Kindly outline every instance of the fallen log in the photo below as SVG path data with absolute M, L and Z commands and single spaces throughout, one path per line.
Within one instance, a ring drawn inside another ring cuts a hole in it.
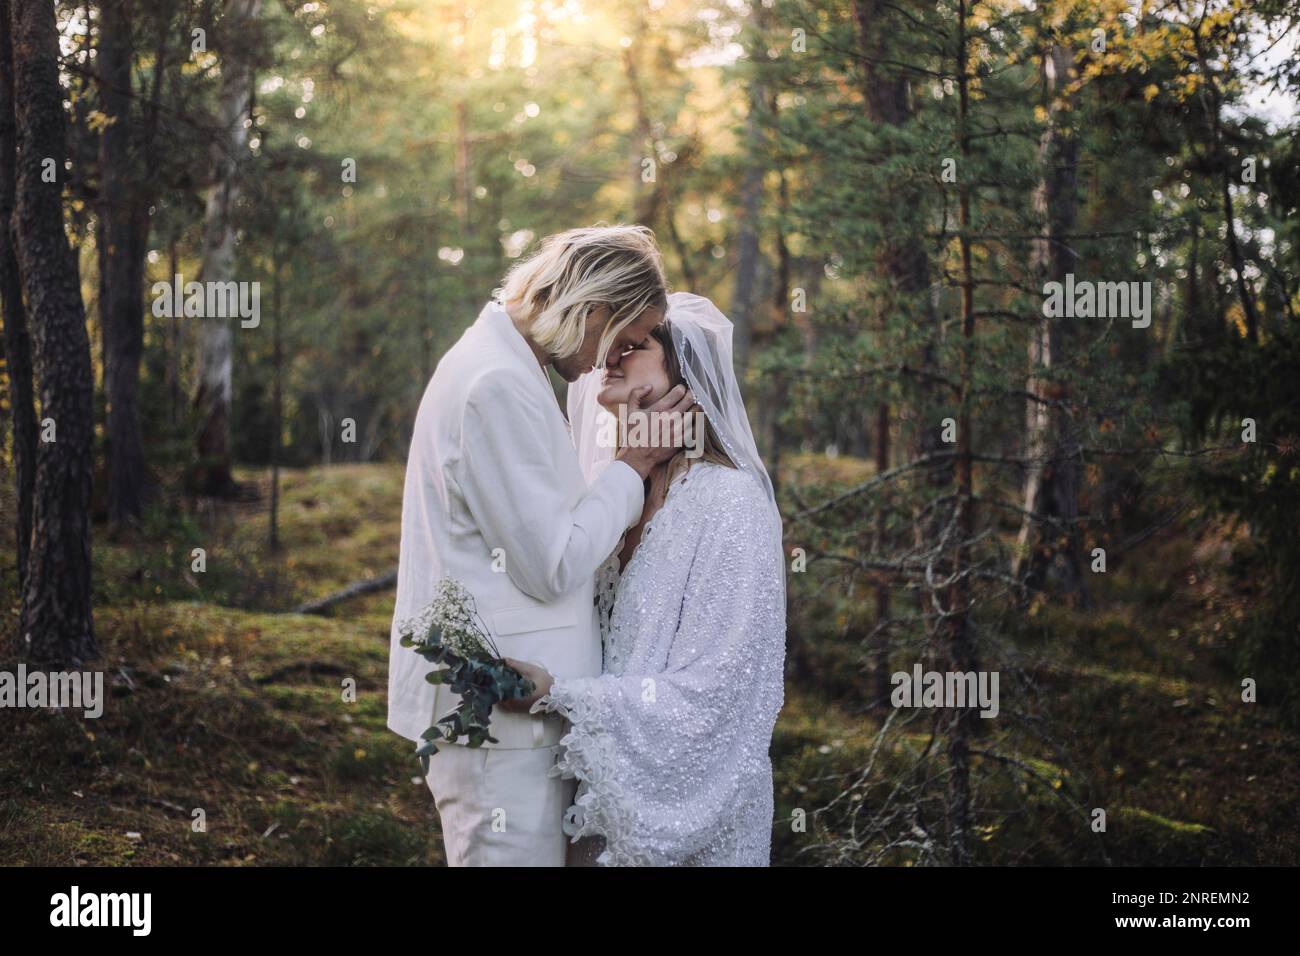
M 292 613 L 307 614 L 320 614 L 337 604 L 360 596 L 389 589 L 395 586 L 397 579 L 397 569 L 380 576 L 357 581 L 338 591 L 317 600 L 306 603 L 294 609 Z

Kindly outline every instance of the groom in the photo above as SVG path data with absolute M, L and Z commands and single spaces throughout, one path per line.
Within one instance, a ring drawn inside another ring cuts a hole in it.
M 426 661 L 399 643 L 399 625 L 428 606 L 440 579 L 449 575 L 466 587 L 503 656 L 538 664 L 557 677 L 598 676 L 602 661 L 594 598 L 594 572 L 643 510 L 644 481 L 655 465 L 675 453 L 674 447 L 627 447 L 589 488 L 545 370 L 550 365 L 569 383 L 597 364 L 613 368 L 663 320 L 668 301 L 660 256 L 650 230 L 635 226 L 598 226 L 549 236 L 536 254 L 514 266 L 504 279 L 500 305 L 492 301 L 436 367 L 417 414 L 406 470 L 397 592 L 390 651 L 388 727 L 414 742 L 438 717 L 458 707 L 459 695 L 425 681 Z M 448 864 L 563 866 L 567 850 L 562 821 L 577 782 L 548 776 L 565 729 L 562 717 L 527 714 L 527 704 L 549 688 L 540 688 L 520 709 L 496 708 L 490 725 L 498 744 L 442 746 L 431 759 L 427 778 L 441 821 Z M 694 400 L 681 386 L 646 411 L 685 413 Z

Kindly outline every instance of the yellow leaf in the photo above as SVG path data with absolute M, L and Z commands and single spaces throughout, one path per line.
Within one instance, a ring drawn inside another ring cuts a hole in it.
M 87 114 L 86 119 L 87 125 L 90 130 L 97 133 L 110 126 L 116 122 L 116 118 L 111 117 L 99 110 L 92 110 Z

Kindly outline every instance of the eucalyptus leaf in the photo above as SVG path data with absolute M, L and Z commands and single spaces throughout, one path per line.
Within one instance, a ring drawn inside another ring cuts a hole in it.
M 494 654 L 495 648 L 490 636 L 479 629 L 479 640 L 466 640 L 463 622 L 476 619 L 466 606 L 443 604 L 434 606 L 448 620 L 455 621 L 462 631 L 454 646 L 465 649 L 461 654 L 444 641 L 442 631 L 435 625 L 430 626 L 425 640 L 421 643 L 404 634 L 400 643 L 434 664 L 441 665 L 425 675 L 426 683 L 447 687 L 461 698 L 456 709 L 439 717 L 421 736 L 426 744 L 416 751 L 427 774 L 428 757 L 438 752 L 431 742 L 437 739 L 453 741 L 463 737 L 470 748 L 500 741 L 489 733 L 492 711 L 500 701 L 523 698 L 533 692 L 532 683 Z

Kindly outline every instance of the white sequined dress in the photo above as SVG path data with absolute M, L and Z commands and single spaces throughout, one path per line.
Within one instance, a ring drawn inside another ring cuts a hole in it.
M 562 711 L 572 723 L 553 773 L 580 780 L 575 801 L 565 818 L 565 833 L 599 851 L 598 865 L 674 865 L 763 866 L 769 864 L 774 788 L 769 751 L 773 726 L 783 701 L 785 586 L 780 519 L 768 497 L 749 473 L 698 461 L 670 489 L 664 504 L 650 521 L 622 577 L 615 556 L 601 570 L 598 583 L 605 653 L 604 672 L 600 677 L 559 680 L 533 710 Z

